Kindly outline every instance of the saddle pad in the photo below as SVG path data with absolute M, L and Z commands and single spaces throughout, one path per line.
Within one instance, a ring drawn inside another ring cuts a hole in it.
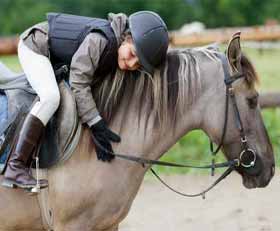
M 59 85 L 61 100 L 59 108 L 47 125 L 39 154 L 39 164 L 40 168 L 49 168 L 68 159 L 71 155 L 77 144 L 80 136 L 81 129 L 81 125 L 78 120 L 78 118 L 75 100 L 73 94 L 65 81 L 61 81 Z M 5 123 L 14 116 L 23 105 L 30 108 L 36 96 L 22 89 L 5 89 L 6 95 L 0 94 L 0 113 L 0 129 L 5 126 Z M 1 156 L 1 163 L 5 162 L 7 157 L 5 154 Z
M 0 92 L 0 133 L 3 129 L 5 124 L 7 123 L 8 117 L 8 101 L 6 95 L 2 92 Z M 0 164 L 4 164 L 7 157 L 7 152 L 6 150 L 4 154 L 0 156 Z M 0 146 L 1 146 L 4 141 L 4 135 L 0 134 Z

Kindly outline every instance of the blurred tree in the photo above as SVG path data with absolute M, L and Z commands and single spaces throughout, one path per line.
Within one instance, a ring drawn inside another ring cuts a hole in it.
M 280 19 L 280 4 L 279 0 L 233 0 L 143 0 L 103 0 L 99 1 L 95 0 L 0 0 L 0 35 L 7 34 L 21 33 L 25 29 L 30 26 L 45 19 L 45 12 L 52 11 L 76 14 L 95 17 L 107 17 L 108 12 L 121 12 L 129 14 L 139 10 L 151 10 L 155 11 L 161 15 L 165 21 L 169 29 L 176 29 L 188 22 L 196 20 L 202 21 L 209 27 L 234 26 L 254 25 L 264 23 L 267 18 L 273 18 Z
M 13 34 L 21 32 L 32 25 L 41 21 L 45 20 L 45 13 L 52 10 L 56 9 L 55 5 L 51 5 L 49 1 L 23 0 L 1 0 L 0 3 L 0 34 Z
M 264 8 L 263 12 L 259 12 L 261 16 L 262 14 L 265 21 L 266 18 L 267 19 L 275 19 L 280 20 L 280 4 L 279 0 L 269 0 L 269 4 L 268 2 L 264 7 Z
M 187 19 L 191 20 L 192 16 L 191 9 L 188 5 L 184 0 L 172 0 L 174 1 L 166 0 L 133 0 L 135 1 L 127 0 L 107 0 L 99 1 L 85 0 L 81 0 L 78 2 L 74 0 L 62 1 L 52 0 L 57 3 L 60 9 L 63 9 L 63 12 L 68 13 L 85 15 L 95 17 L 101 17 L 106 18 L 109 11 L 110 12 L 118 13 L 121 12 L 125 13 L 128 15 L 136 11 L 143 10 L 152 10 L 160 14 L 166 22 L 169 28 L 175 28 L 184 23 Z M 81 7 L 85 5 L 87 7 Z
M 264 9 L 268 4 L 269 1 L 257 0 L 233 0 L 235 1 L 229 0 L 198 0 L 194 1 L 193 8 L 195 13 L 195 17 L 199 20 L 203 22 L 210 27 L 233 26 L 240 26 L 260 24 L 264 22 L 263 14 L 259 13 L 264 11 Z

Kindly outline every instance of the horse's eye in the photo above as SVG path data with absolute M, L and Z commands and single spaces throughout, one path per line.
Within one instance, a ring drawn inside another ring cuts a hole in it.
M 249 106 L 251 109 L 255 109 L 257 107 L 258 103 L 258 95 L 255 95 L 255 96 L 248 98 L 247 97 L 247 102 Z

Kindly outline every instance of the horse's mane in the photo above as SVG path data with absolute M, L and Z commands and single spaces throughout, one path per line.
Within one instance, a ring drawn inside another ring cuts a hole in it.
M 131 106 L 133 102 L 138 111 L 138 123 L 143 116 L 148 120 L 150 115 L 154 115 L 154 125 L 160 126 L 176 122 L 177 117 L 182 115 L 183 109 L 192 105 L 195 101 L 201 88 L 200 79 L 200 71 L 198 63 L 198 58 L 205 57 L 214 61 L 218 60 L 217 56 L 215 55 L 218 51 L 212 47 L 174 50 L 169 51 L 165 62 L 155 73 L 153 77 L 141 72 L 124 72 L 118 69 L 114 77 L 109 75 L 94 85 L 93 93 L 98 108 L 102 116 L 109 122 L 113 120 L 121 106 L 127 109 Z M 244 56 L 242 65 L 246 66 L 246 73 L 250 75 L 252 81 L 256 75 L 253 67 L 249 60 Z M 126 121 L 125 117 L 122 122 Z

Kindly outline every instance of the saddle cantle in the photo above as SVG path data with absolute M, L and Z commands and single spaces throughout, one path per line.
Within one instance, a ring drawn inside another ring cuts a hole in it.
M 79 140 L 81 129 L 81 125 L 78 118 L 75 100 L 73 94 L 65 81 L 60 81 L 59 86 L 61 97 L 60 105 L 57 111 L 47 125 L 39 154 L 39 164 L 40 168 L 49 168 L 68 159 L 73 152 Z M 3 73 L 0 69 L 0 89 L 1 93 L 0 98 L 0 104 L 5 107 L 0 108 L 0 138 L 4 141 L 8 131 L 16 117 L 23 117 L 22 115 L 28 113 L 36 97 L 35 93 L 29 84 L 24 74 L 18 74 L 8 81 L 6 76 L 2 77 Z M 7 157 L 0 152 L 0 161 L 2 164 Z M 4 150 L 6 154 L 10 150 Z M 6 148 L 9 149 L 9 144 Z M 21 115 L 23 111 L 26 112 Z

